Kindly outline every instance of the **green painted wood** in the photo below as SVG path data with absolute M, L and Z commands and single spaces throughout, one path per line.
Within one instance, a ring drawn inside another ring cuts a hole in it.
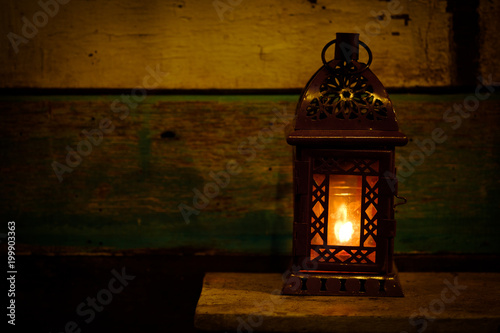
M 47 246 L 104 247 L 119 249 L 139 249 L 148 248 L 206 250 L 259 254 L 290 254 L 292 210 L 291 147 L 284 140 L 283 127 L 273 110 L 286 113 L 288 120 L 293 113 L 298 96 L 149 96 L 123 119 L 111 110 L 112 102 L 120 96 L 22 96 L 0 98 L 0 114 L 2 127 L 0 168 L 3 187 L 0 206 L 2 221 L 16 220 L 18 243 Z M 402 178 L 400 194 L 408 198 L 408 205 L 398 207 L 398 232 L 395 243 L 397 252 L 416 252 L 499 253 L 497 216 L 500 212 L 497 172 L 499 168 L 498 131 L 500 104 L 497 95 L 481 103 L 478 109 L 456 129 L 443 120 L 443 114 L 455 103 L 463 103 L 465 95 L 444 96 L 392 95 L 401 128 L 412 140 L 406 147 L 398 148 L 397 155 L 407 160 L 417 147 L 416 142 L 430 137 L 434 128 L 440 127 L 448 137 L 410 176 Z M 84 138 L 82 131 L 96 129 L 103 118 L 109 118 L 114 126 L 71 173 L 65 173 L 61 184 L 50 165 L 54 161 L 65 163 L 66 145 L 75 149 Z M 192 215 L 188 224 L 179 211 L 179 204 L 193 206 L 193 188 L 203 192 L 205 184 L 214 183 L 211 174 L 226 170 L 228 161 L 235 161 L 240 169 L 198 215 Z M 260 134 L 269 137 L 261 146 L 250 142 Z

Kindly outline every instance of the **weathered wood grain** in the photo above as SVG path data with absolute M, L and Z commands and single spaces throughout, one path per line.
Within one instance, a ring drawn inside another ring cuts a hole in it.
M 157 87 L 171 89 L 206 89 L 211 88 L 236 89 L 301 88 L 322 64 L 320 56 L 323 46 L 335 37 L 335 32 L 358 32 L 373 51 L 374 57 L 372 68 L 386 85 L 391 87 L 446 86 L 451 84 L 453 62 L 451 50 L 451 13 L 446 11 L 446 1 L 374 1 L 368 0 L 343 2 L 330 0 L 318 1 L 275 1 L 255 0 L 231 1 L 227 0 L 209 1 L 156 1 L 145 4 L 130 0 L 94 1 L 74 0 L 59 6 L 58 11 L 33 37 L 18 45 L 17 54 L 7 36 L 11 32 L 21 36 L 24 24 L 23 16 L 33 23 L 33 16 L 42 10 L 37 1 L 12 1 L 4 1 L 0 15 L 0 35 L 4 36 L 0 42 L 0 87 L 73 88 L 131 88 L 141 84 L 145 73 L 144 67 L 160 65 L 162 70 L 171 74 Z M 231 9 L 224 12 L 221 21 L 213 2 L 225 4 Z M 489 59 L 498 55 L 496 50 L 484 55 Z M 368 59 L 363 50 L 362 59 Z
M 500 26 L 500 21 L 497 19 L 500 14 L 500 3 L 497 1 L 492 1 L 480 0 L 478 10 L 480 20 L 479 24 L 480 28 L 480 35 L 479 39 L 480 45 L 480 57 L 479 62 L 480 72 L 484 76 L 492 73 L 496 81 L 500 81 L 499 75 L 500 71 L 500 64 L 498 60 L 500 56 L 500 41 L 497 37 Z
M 401 273 L 400 277 L 406 297 L 396 298 L 305 296 L 281 296 L 282 279 L 280 274 L 215 273 L 206 273 L 201 296 L 196 309 L 195 326 L 204 331 L 280 332 L 412 332 L 416 330 L 438 332 L 495 332 L 500 324 L 499 306 L 497 300 L 499 274 L 489 273 Z
M 17 221 L 19 243 L 52 246 L 102 247 L 107 249 L 176 248 L 252 253 L 290 253 L 292 208 L 291 148 L 286 144 L 281 125 L 274 110 L 293 114 L 297 96 L 149 96 L 123 120 L 109 108 L 118 96 L 70 96 L 38 97 L 23 96 L 0 99 L 0 114 L 2 127 L 0 164 L 2 188 L 0 207 L 2 220 Z M 400 194 L 408 198 L 408 205 L 398 207 L 398 233 L 396 239 L 396 252 L 415 252 L 499 253 L 500 249 L 497 241 L 499 208 L 499 137 L 498 130 L 500 107 L 498 96 L 482 102 L 477 110 L 455 130 L 443 118 L 443 114 L 455 103 L 463 103 L 465 95 L 439 96 L 413 95 L 392 95 L 401 128 L 412 140 L 407 146 L 397 150 L 397 155 L 407 160 L 417 147 L 416 142 L 429 138 L 434 128 L 441 127 L 448 138 L 409 175 L 401 179 Z M 65 173 L 60 184 L 51 164 L 55 161 L 66 165 L 66 146 L 74 148 L 85 138 L 80 132 L 97 128 L 104 117 L 112 120 L 116 130 L 103 136 L 102 142 L 70 173 Z M 180 203 L 193 207 L 194 188 L 204 193 L 205 184 L 214 183 L 211 173 L 226 170 L 228 161 L 236 161 L 241 169 L 197 215 L 192 214 L 187 224 L 179 210 Z M 269 134 L 269 140 L 260 146 L 249 143 L 260 135 Z M 267 133 L 266 128 L 277 129 Z

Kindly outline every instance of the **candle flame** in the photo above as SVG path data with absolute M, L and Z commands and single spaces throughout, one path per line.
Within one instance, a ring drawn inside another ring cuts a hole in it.
M 336 222 L 334 229 L 336 237 L 340 243 L 346 243 L 350 241 L 354 232 L 353 223 L 348 220 L 348 215 L 347 208 L 345 204 L 340 206 L 340 207 L 337 213 L 339 217 Z

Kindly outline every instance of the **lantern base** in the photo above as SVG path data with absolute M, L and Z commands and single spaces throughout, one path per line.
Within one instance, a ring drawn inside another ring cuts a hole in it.
M 284 284 L 281 295 L 305 295 L 318 296 L 322 295 L 329 296 L 358 296 L 381 297 L 402 297 L 404 296 L 398 276 L 394 269 L 393 273 L 382 275 L 356 274 L 338 273 L 334 274 L 326 273 L 310 273 L 294 272 L 288 275 Z

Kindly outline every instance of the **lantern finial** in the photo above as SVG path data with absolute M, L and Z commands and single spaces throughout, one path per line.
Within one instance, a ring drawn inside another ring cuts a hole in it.
M 340 60 L 349 62 L 352 60 L 358 60 L 359 50 L 359 34 L 355 33 L 336 33 L 335 60 Z

